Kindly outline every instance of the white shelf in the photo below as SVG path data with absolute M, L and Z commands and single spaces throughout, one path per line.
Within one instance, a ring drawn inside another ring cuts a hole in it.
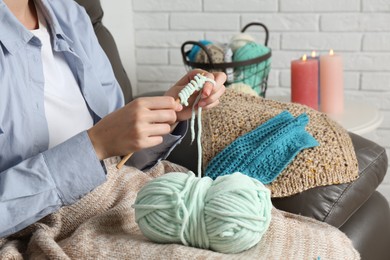
M 345 100 L 344 108 L 344 112 L 339 115 L 328 115 L 333 119 L 349 131 L 359 135 L 363 135 L 372 131 L 379 127 L 383 121 L 383 115 L 380 110 L 364 101 L 359 101 Z M 286 96 L 267 96 L 267 99 L 271 99 L 280 101 L 285 102 L 290 102 L 290 97 Z
M 380 126 L 383 121 L 383 114 L 375 107 L 365 102 L 359 101 L 345 101 L 345 106 L 344 111 L 341 115 L 335 116 L 330 114 L 329 116 L 349 131 L 357 134 L 362 135 L 370 132 L 374 130 Z

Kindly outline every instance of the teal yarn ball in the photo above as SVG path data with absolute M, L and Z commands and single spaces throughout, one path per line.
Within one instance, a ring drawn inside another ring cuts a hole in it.
M 164 175 L 149 182 L 139 191 L 134 205 L 136 221 L 142 233 L 150 240 L 159 243 L 176 243 L 223 253 L 238 253 L 246 250 L 256 245 L 268 229 L 271 219 L 271 211 L 272 207 L 270 191 L 260 182 L 239 172 L 219 177 L 214 181 L 208 177 L 198 178 L 191 172 L 187 173 L 173 172 Z
M 262 62 L 236 68 L 234 77 L 236 82 L 241 82 L 246 84 L 250 86 L 260 95 L 261 89 L 260 87 L 262 83 L 268 75 L 270 70 L 270 64 L 271 60 L 269 59 Z M 233 62 L 244 61 L 254 59 L 269 53 L 270 49 L 264 45 L 258 44 L 254 42 L 250 42 L 241 47 L 242 48 L 237 49 L 233 56 Z

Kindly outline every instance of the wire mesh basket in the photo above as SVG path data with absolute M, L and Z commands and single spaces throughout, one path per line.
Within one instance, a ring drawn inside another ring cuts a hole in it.
M 270 48 L 266 48 L 267 50 L 265 54 L 251 58 L 238 61 L 234 60 L 230 62 L 216 62 L 213 58 L 213 53 L 207 45 L 196 41 L 187 41 L 182 44 L 181 49 L 184 64 L 188 70 L 197 68 L 209 71 L 221 71 L 226 73 L 228 77 L 226 84 L 227 87 L 232 86 L 236 83 L 243 83 L 249 86 L 260 96 L 265 97 L 269 73 L 270 72 L 272 52 Z M 204 52 L 207 57 L 205 61 L 201 62 L 190 60 L 189 55 L 195 46 Z M 249 27 L 258 26 L 264 30 L 265 36 L 264 46 L 267 47 L 269 38 L 269 33 L 268 29 L 264 24 L 254 22 L 248 24 L 242 28 L 241 33 L 244 33 Z

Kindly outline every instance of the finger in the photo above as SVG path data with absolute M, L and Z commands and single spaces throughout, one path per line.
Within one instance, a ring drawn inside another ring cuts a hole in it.
M 209 78 L 213 79 L 215 81 L 215 85 L 210 82 L 206 82 L 202 94 L 202 98 L 205 98 L 212 94 L 212 93 L 217 91 L 226 81 L 227 77 L 225 73 L 221 72 L 216 72 L 212 74 L 210 73 L 206 75 Z M 211 74 L 212 76 L 209 75 Z
M 148 137 L 145 141 L 142 146 L 143 149 L 146 148 L 152 147 L 160 144 L 163 142 L 163 137 L 161 136 L 150 136 L 152 137 Z
M 138 150 L 153 146 L 158 144 L 162 142 L 162 138 L 171 132 L 171 127 L 169 124 L 165 123 L 159 123 L 155 124 L 147 124 L 142 126 L 142 131 L 138 134 L 136 139 L 135 140 L 134 135 L 129 135 L 131 136 L 130 140 L 132 140 L 135 150 Z
M 225 83 L 227 79 L 227 75 L 225 73 L 221 72 L 215 72 L 214 75 L 214 79 L 216 83 L 217 86 L 225 84 Z
M 215 72 L 213 73 L 214 77 L 215 84 L 216 86 L 220 86 L 224 84 L 225 84 L 227 77 L 225 73 L 223 72 Z
M 215 107 L 220 103 L 220 101 L 218 98 L 217 100 L 211 103 L 209 103 L 203 106 L 202 107 L 203 110 L 207 110 Z
M 139 106 L 144 107 L 150 110 L 172 109 L 176 111 L 180 111 L 182 109 L 182 105 L 176 102 L 174 98 L 169 96 L 161 96 L 157 97 L 144 97 L 136 99 L 136 103 L 137 101 Z
M 167 123 L 157 123 L 155 124 L 151 124 L 149 128 L 145 129 L 145 133 L 146 133 L 148 137 L 159 136 L 163 136 L 169 134 L 171 130 L 171 125 Z
M 224 85 L 220 85 L 222 86 L 215 87 L 212 94 L 206 98 L 200 100 L 199 102 L 199 106 L 204 108 L 209 106 L 209 105 L 214 103 L 215 102 L 219 101 L 219 98 L 222 96 L 226 89 Z
M 157 140 L 159 136 L 160 137 L 162 138 L 162 136 L 169 134 L 171 128 L 169 124 L 151 124 L 148 126 L 144 127 L 142 131 L 142 135 L 138 137 L 138 139 L 132 141 L 137 143 L 136 146 L 137 150 L 142 149 L 148 147 L 150 147 L 150 138 L 154 137 L 158 137 L 154 139 Z
M 216 84 L 216 85 L 209 89 L 205 89 L 210 87 L 208 86 L 210 85 L 205 85 L 204 90 L 207 94 L 202 95 L 202 100 L 200 101 L 204 101 L 208 103 L 212 102 L 219 98 L 223 94 L 225 90 L 225 86 L 222 84 Z M 223 77 L 218 80 L 221 82 L 223 81 L 224 77 Z M 208 92 L 209 91 L 211 92 Z
M 145 116 L 145 120 L 147 120 L 147 122 L 154 123 L 167 123 L 171 124 L 175 122 L 176 122 L 177 118 L 176 112 L 175 111 L 170 109 L 165 109 L 167 110 L 153 110 L 148 112 Z
M 212 93 L 213 87 L 215 87 L 216 84 L 214 84 L 214 75 L 211 73 L 208 72 L 203 74 L 206 78 L 213 80 L 211 81 L 205 81 L 204 86 L 203 84 L 202 94 L 202 98 L 206 98 L 207 97 Z

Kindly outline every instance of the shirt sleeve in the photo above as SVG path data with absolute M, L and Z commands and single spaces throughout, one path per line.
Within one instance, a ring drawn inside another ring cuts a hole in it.
M 0 238 L 16 232 L 37 221 L 43 217 L 57 210 L 62 206 L 74 203 L 106 180 L 105 172 L 96 154 L 86 131 L 84 131 L 61 144 L 35 156 L 21 162 L 15 166 L 0 173 Z
M 163 137 L 163 142 L 159 145 L 150 148 L 144 149 L 133 154 L 130 158 L 126 164 L 127 165 L 135 167 L 141 170 L 145 170 L 150 168 L 155 165 L 159 161 L 167 158 L 171 152 L 182 140 L 187 131 L 188 125 L 188 121 L 181 121 L 176 127 L 173 133 Z

